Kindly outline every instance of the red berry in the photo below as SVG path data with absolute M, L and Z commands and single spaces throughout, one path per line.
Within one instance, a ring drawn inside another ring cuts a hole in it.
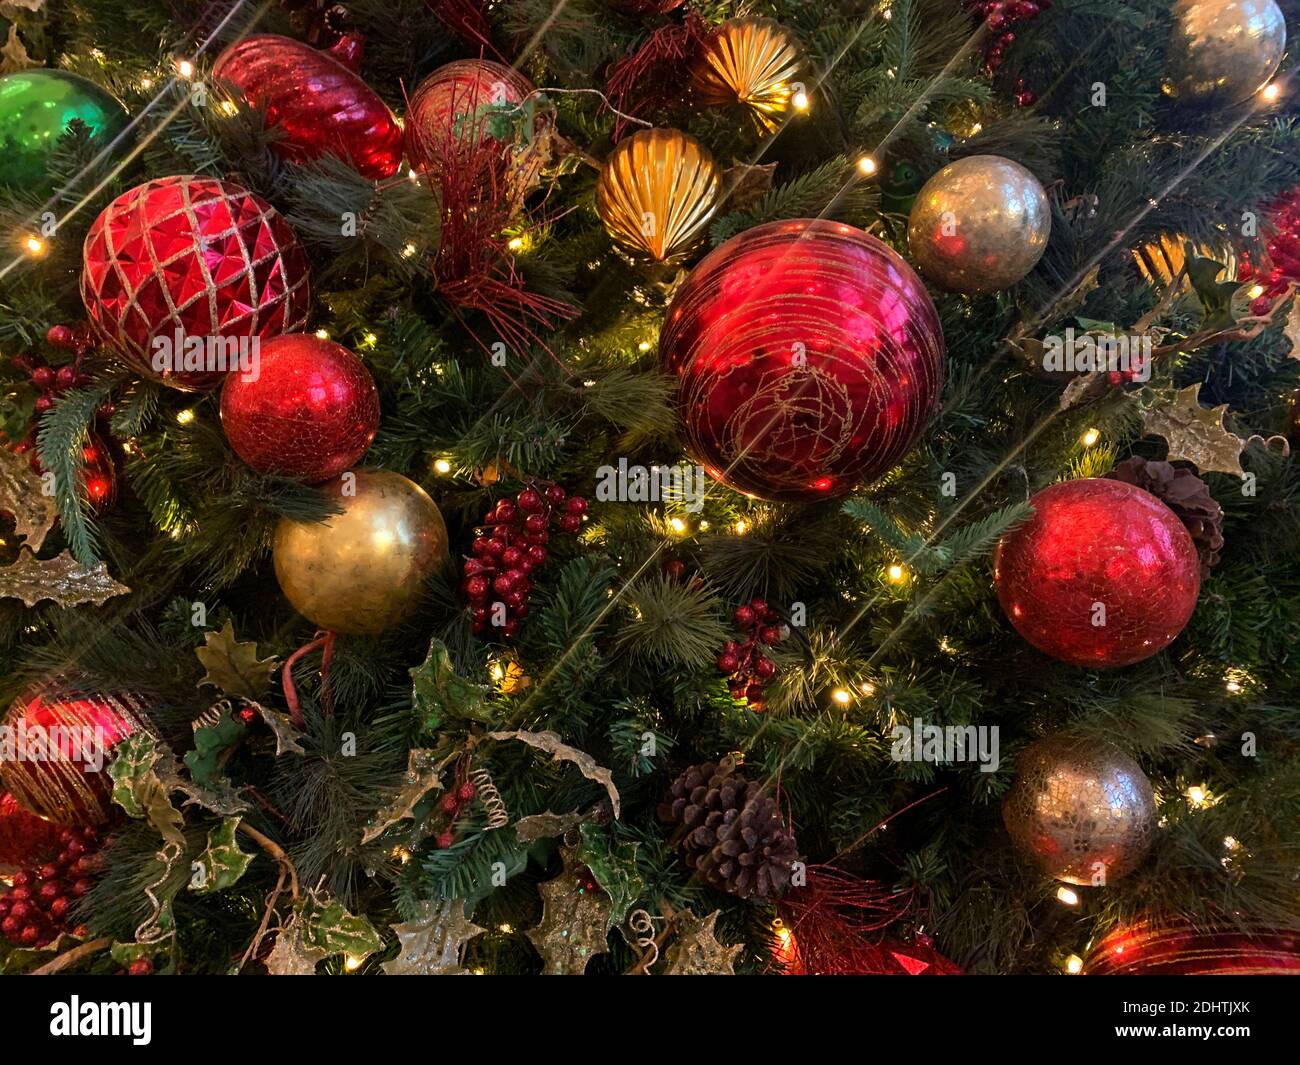
M 527 513 L 535 513 L 541 510 L 543 506 L 543 501 L 541 496 L 533 487 L 527 487 L 517 495 L 517 501 L 520 508 Z
M 517 618 L 510 618 L 502 628 L 503 635 L 509 638 L 513 638 L 518 633 L 519 625 Z
M 61 896 L 56 898 L 50 903 L 49 912 L 51 916 L 56 919 L 60 919 L 64 917 L 72 904 L 66 896 Z
M 85 844 L 79 839 L 75 837 L 66 842 L 64 853 L 72 858 L 76 858 L 85 853 Z
M 111 401 L 106 401 L 97 408 L 96 414 L 98 418 L 106 420 L 112 418 L 116 411 L 115 404 Z
M 46 335 L 47 342 L 56 347 L 70 347 L 74 340 L 74 332 L 70 326 L 59 324 L 50 327 Z
M 0 923 L 0 930 L 6 938 L 11 940 L 15 939 L 21 928 L 21 921 L 11 916 L 6 916 Z
M 552 484 L 546 488 L 545 495 L 547 501 L 554 505 L 558 505 L 564 502 L 567 494 L 564 488 L 557 484 Z
M 529 533 L 534 534 L 546 531 L 547 524 L 545 516 L 539 513 L 534 513 L 528 515 L 524 522 L 524 529 Z
M 442 798 L 440 804 L 441 808 L 445 813 L 454 814 L 459 810 L 460 805 L 460 801 L 455 793 L 449 793 Z
M 496 577 L 492 584 L 493 590 L 498 594 L 504 597 L 514 590 L 515 583 L 510 574 L 516 571 L 508 571 Z
M 35 399 L 34 408 L 38 413 L 44 413 L 53 408 L 56 402 L 56 398 L 51 393 L 43 393 Z
M 776 665 L 774 661 L 761 655 L 756 662 L 754 668 L 758 676 L 764 678 L 770 678 L 776 674 Z
M 495 509 L 496 521 L 502 523 L 510 523 L 514 522 L 518 515 L 518 510 L 514 502 L 507 499 L 503 499 L 498 502 Z
M 9 916 L 20 924 L 32 918 L 36 911 L 36 907 L 31 902 L 24 900 L 16 900 L 11 906 Z
M 477 790 L 474 784 L 467 781 L 459 786 L 456 793 L 458 798 L 463 802 L 467 802 L 473 799 L 477 795 Z
M 733 618 L 737 626 L 743 628 L 747 628 L 753 625 L 756 619 L 752 607 L 746 605 L 742 605 L 735 608 L 733 614 Z
M 685 573 L 686 569 L 685 563 L 680 560 L 672 560 L 665 564 L 664 569 L 667 576 L 673 580 L 680 580 Z
M 586 513 L 588 509 L 588 504 L 586 499 L 580 496 L 573 496 L 566 501 L 565 505 L 565 509 L 568 514 L 580 516 Z
M 581 518 L 579 515 L 570 513 L 560 517 L 558 521 L 558 526 L 560 530 L 566 533 L 576 533 L 581 527 Z
M 521 562 L 525 557 L 525 551 L 521 548 L 517 546 L 510 546 L 505 549 L 501 556 L 501 561 L 504 566 L 510 569 L 518 568 Z
M 514 616 L 519 619 L 522 619 L 527 617 L 529 613 L 529 606 L 527 602 L 525 602 L 513 610 Z
M 471 577 L 483 573 L 487 567 L 478 558 L 471 558 L 465 560 L 463 564 L 463 572 L 466 577 Z
M 34 924 L 28 924 L 21 929 L 18 938 L 19 942 L 26 945 L 31 945 L 36 943 L 40 936 L 40 930 L 38 926 Z
M 464 583 L 464 592 L 472 602 L 478 602 L 486 599 L 490 589 L 489 581 L 484 575 L 476 575 L 466 579 Z
M 56 387 L 61 390 L 66 390 L 73 387 L 77 380 L 77 370 L 71 365 L 66 365 L 58 369 L 56 376 Z
M 720 672 L 727 674 L 733 674 L 739 667 L 739 659 L 737 655 L 725 652 L 717 658 L 717 666 Z
M 31 374 L 31 379 L 34 385 L 43 391 L 49 391 L 55 384 L 57 380 L 56 372 L 48 366 L 40 366 L 33 370 Z
M 527 547 L 527 554 L 528 560 L 536 566 L 540 566 L 546 562 L 548 555 L 546 548 L 538 544 L 534 544 Z
M 442 849 L 450 848 L 455 843 L 455 836 L 452 831 L 448 830 L 439 834 L 436 838 L 437 846 Z
M 132 976 L 147 976 L 153 974 L 153 965 L 149 958 L 145 957 L 140 957 L 133 961 L 128 968 L 128 974 Z
M 769 605 L 765 599 L 758 597 L 751 600 L 749 605 L 756 615 L 761 616 L 766 615 L 769 611 Z
M 760 637 L 765 644 L 772 645 L 780 642 L 782 635 L 780 627 L 776 626 L 766 626 L 761 629 Z
M 42 884 L 39 890 L 38 895 L 39 899 L 47 903 L 63 894 L 64 886 L 59 880 L 51 879 Z
M 76 881 L 72 886 L 72 892 L 76 897 L 81 897 L 87 894 L 92 889 L 92 882 L 88 879 L 83 878 Z
M 758 683 L 752 683 L 745 689 L 745 695 L 746 699 L 752 702 L 762 700 L 764 691 L 763 685 Z
M 41 879 L 47 881 L 52 880 L 58 877 L 60 869 L 55 863 L 48 863 L 40 867 L 39 874 Z

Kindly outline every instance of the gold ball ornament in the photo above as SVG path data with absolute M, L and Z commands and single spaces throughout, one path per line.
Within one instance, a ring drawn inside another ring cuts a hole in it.
M 675 130 L 648 128 L 621 141 L 606 159 L 596 186 L 597 213 L 616 244 L 636 257 L 670 265 L 678 264 L 702 243 L 706 228 L 720 201 L 721 174 L 711 154 L 695 138 Z
M 729 20 L 721 24 L 703 50 L 691 74 L 691 86 L 698 101 L 705 106 L 733 106 L 738 104 L 746 108 L 761 132 L 775 132 L 794 105 L 805 63 L 802 49 L 795 35 L 775 20 L 758 17 L 743 17 Z
M 1070 884 L 1100 886 L 1131 871 L 1144 859 L 1152 841 L 1156 817 L 1152 785 L 1134 760 L 1108 744 L 1067 736 L 1052 736 L 1035 742 L 1019 755 L 1017 776 L 1002 805 L 1003 820 L 1015 845 L 1047 875 Z
M 1183 103 L 1202 104 L 1218 100 L 1230 103 L 1242 102 L 1264 86 L 1278 69 L 1286 46 L 1285 17 L 1275 0 L 1177 0 L 1172 9 L 1173 22 L 1167 51 L 1164 93 Z
M 973 295 L 1003 290 L 1024 278 L 1043 256 L 1051 231 L 1051 209 L 1045 190 L 1035 176 L 1021 164 L 999 156 L 981 155 L 962 158 L 940 169 L 919 191 L 909 217 L 908 238 L 912 263 L 930 280 L 944 289 Z
M 439 509 L 423 489 L 400 474 L 381 470 L 359 470 L 346 473 L 323 488 L 343 510 L 321 522 L 301 522 L 284 517 L 276 528 L 273 547 L 274 569 L 282 591 L 297 611 L 322 629 L 353 635 L 381 633 L 410 615 L 422 597 L 424 580 L 449 558 L 448 534 Z

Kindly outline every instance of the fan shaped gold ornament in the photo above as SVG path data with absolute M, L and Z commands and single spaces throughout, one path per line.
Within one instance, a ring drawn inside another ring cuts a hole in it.
M 771 18 L 743 17 L 724 21 L 704 49 L 692 72 L 691 84 L 698 101 L 705 105 L 720 106 L 743 105 L 761 131 L 774 133 L 793 107 L 804 67 L 804 53 L 794 33 Z
M 620 142 L 606 160 L 598 180 L 596 192 L 597 211 L 614 242 L 635 257 L 671 265 L 679 263 L 702 243 L 707 225 L 717 209 L 721 192 L 721 173 L 712 156 L 697 139 L 679 131 L 668 129 L 644 129 Z
M 1019 755 L 1016 779 L 1003 801 L 1003 819 L 1016 847 L 1050 877 L 1076 885 L 1101 886 L 1131 871 L 1144 859 L 1153 839 L 1156 815 L 1151 783 L 1134 760 L 1110 744 L 1064 735 L 1054 735 L 1033 743 Z
M 1237 266 L 1235 257 L 1232 252 L 1218 249 L 1206 244 L 1196 244 L 1184 236 L 1176 234 L 1163 234 L 1157 238 L 1134 250 L 1133 255 L 1139 270 L 1148 283 L 1168 286 L 1182 274 L 1187 262 L 1187 251 L 1189 244 L 1194 256 L 1213 260 L 1224 264 L 1224 280 L 1237 280 Z
M 1173 24 L 1167 50 L 1167 67 L 1163 92 L 1182 103 L 1201 104 L 1217 101 L 1232 103 L 1242 102 L 1267 84 L 1278 69 L 1286 47 L 1286 22 L 1276 0 L 1177 0 L 1172 9 Z

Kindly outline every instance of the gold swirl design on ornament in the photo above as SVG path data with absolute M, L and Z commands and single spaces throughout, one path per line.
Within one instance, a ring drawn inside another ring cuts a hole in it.
M 640 131 L 620 142 L 605 162 L 597 184 L 596 201 L 598 213 L 614 241 L 630 253 L 670 265 L 677 264 L 700 245 L 720 200 L 721 174 L 711 154 L 695 138 L 675 130 L 653 129 Z

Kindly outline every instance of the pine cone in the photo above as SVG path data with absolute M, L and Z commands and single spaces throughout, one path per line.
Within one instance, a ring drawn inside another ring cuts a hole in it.
M 658 811 L 661 821 L 678 827 L 677 847 L 687 866 L 696 870 L 709 885 L 739 897 L 776 898 L 790 885 L 793 864 L 799 860 L 795 839 L 784 824 L 775 799 L 763 787 L 738 774 L 731 759 L 690 767 L 673 782 L 668 796 Z
M 1214 499 L 1205 483 L 1189 465 L 1147 460 L 1134 456 L 1115 466 L 1107 476 L 1133 485 L 1154 495 L 1167 505 L 1181 520 L 1191 535 L 1201 561 L 1201 576 L 1204 580 L 1219 560 L 1219 553 L 1224 546 L 1222 509 Z

